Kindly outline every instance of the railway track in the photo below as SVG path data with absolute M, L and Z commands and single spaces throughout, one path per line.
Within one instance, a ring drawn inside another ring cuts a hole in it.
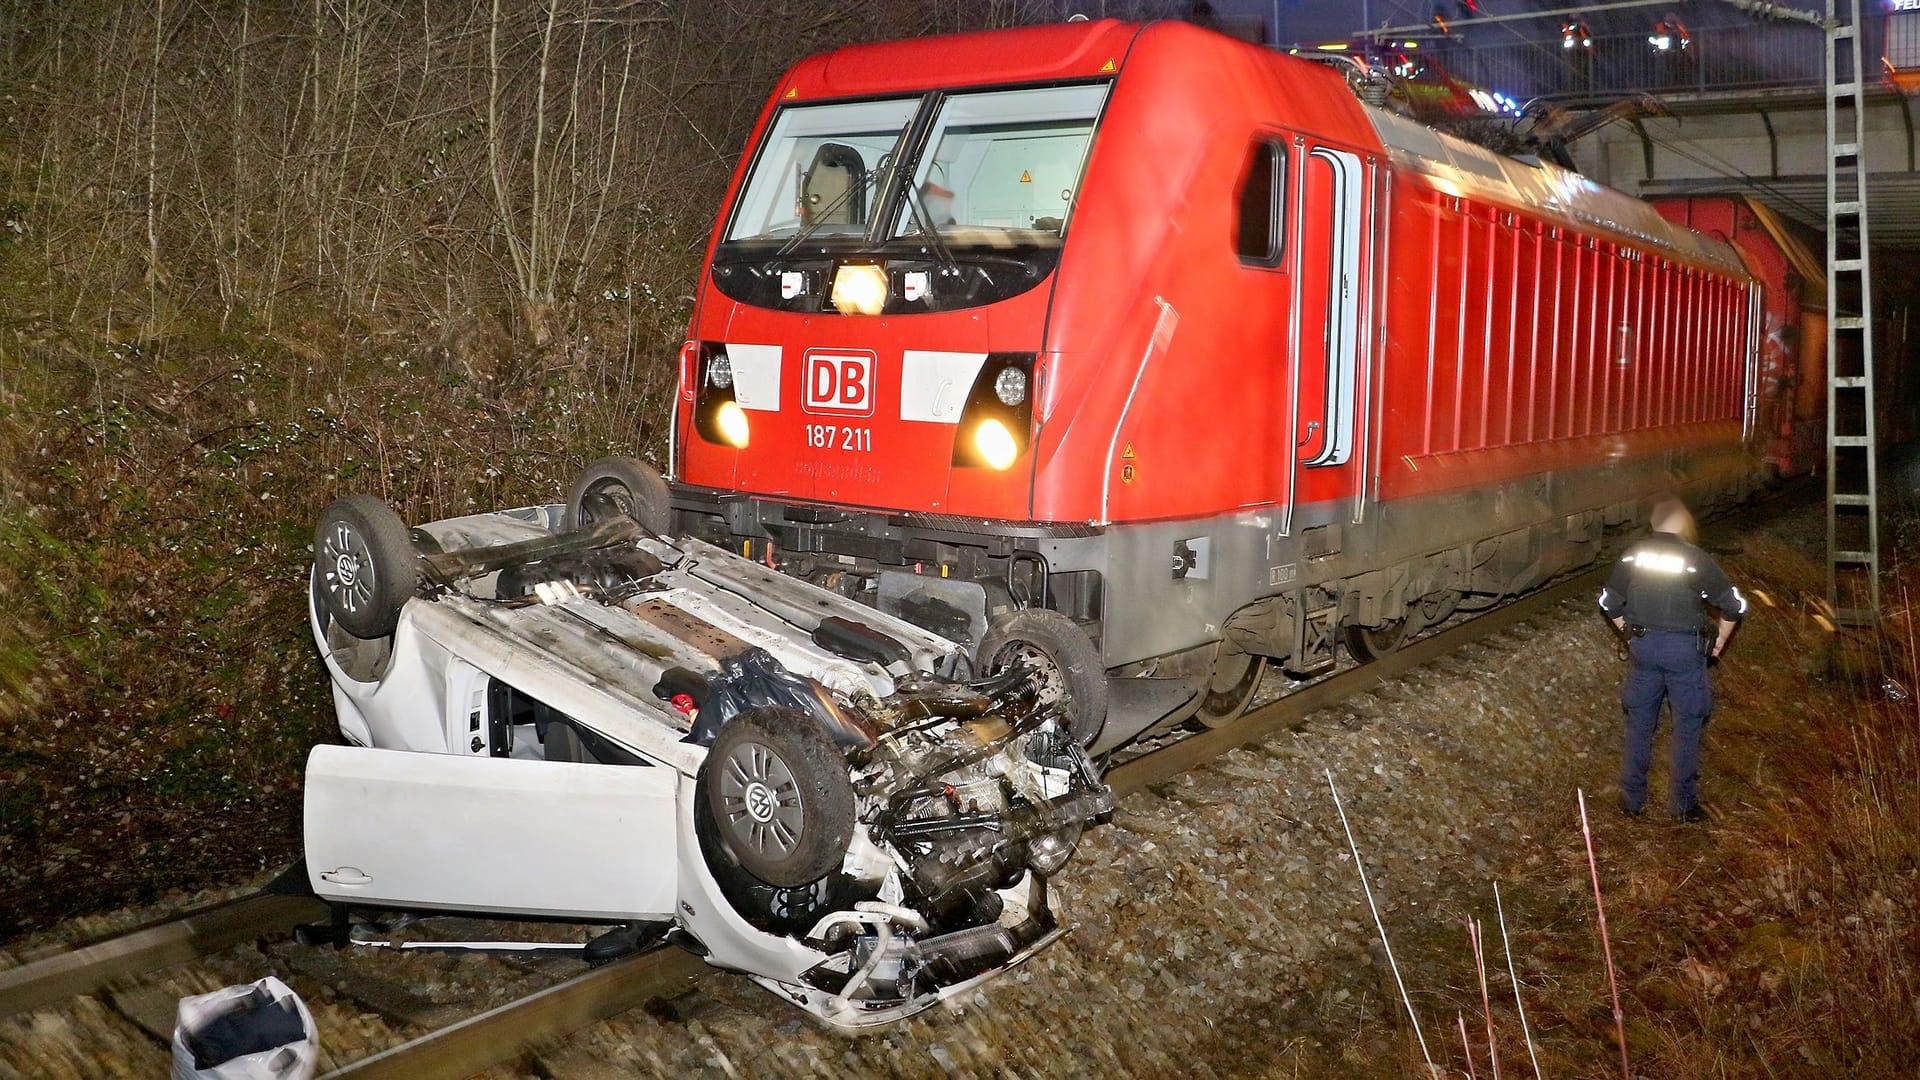
M 693 955 L 675 948 L 659 948 L 577 975 L 344 1066 L 327 1075 L 341 1079 L 468 1077 L 621 1012 L 684 992 L 713 970 Z M 127 984 L 130 980 L 246 944 L 290 935 L 295 925 L 324 919 L 328 908 L 312 897 L 270 890 L 265 890 L 0 971 L 0 1019 Z M 1566 600 L 1589 593 L 1608 569 L 1605 565 L 1412 642 L 1385 657 L 1324 676 L 1225 724 L 1157 746 L 1111 767 L 1106 779 L 1122 797 L 1188 772 L 1237 748 L 1300 725 L 1310 713 L 1367 691 L 1410 670 L 1545 613 Z

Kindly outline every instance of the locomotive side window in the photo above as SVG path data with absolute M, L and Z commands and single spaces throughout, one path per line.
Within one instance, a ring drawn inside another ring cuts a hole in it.
M 1262 266 L 1277 266 L 1283 251 L 1284 225 L 1283 213 L 1287 158 L 1284 147 L 1276 142 L 1261 141 L 1253 145 L 1239 185 L 1236 233 L 1236 252 L 1243 263 Z

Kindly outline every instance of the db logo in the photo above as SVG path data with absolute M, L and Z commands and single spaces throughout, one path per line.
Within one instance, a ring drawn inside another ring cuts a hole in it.
M 805 356 L 803 408 L 808 412 L 866 416 L 874 414 L 873 379 L 875 355 L 871 352 L 837 352 L 809 351 Z

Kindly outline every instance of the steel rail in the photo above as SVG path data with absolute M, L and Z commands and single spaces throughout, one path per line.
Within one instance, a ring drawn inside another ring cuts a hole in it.
M 713 970 L 692 953 L 669 946 L 633 956 L 573 977 L 544 990 L 484 1012 L 328 1073 L 322 1080 L 458 1080 L 513 1059 L 534 1045 L 553 1040 L 652 1000 L 682 991 Z
M 323 1080 L 434 1080 L 467 1077 L 652 1000 L 680 993 L 714 970 L 691 953 L 671 947 L 655 949 L 582 974 L 337 1069 Z M 185 962 L 303 922 L 323 919 L 329 909 L 314 897 L 262 892 L 205 908 L 180 917 L 0 972 L 0 1018 L 96 990 L 115 979 Z M 1132 794 L 1283 729 L 1296 727 L 1312 712 L 1368 690 L 1417 667 L 1532 618 L 1593 587 L 1609 569 L 1603 565 L 1403 647 L 1386 656 L 1311 683 L 1228 724 L 1189 735 L 1114 767 L 1105 777 L 1118 795 Z
M 1454 627 L 1409 644 L 1385 656 L 1325 678 L 1260 707 L 1227 724 L 1178 739 L 1109 770 L 1105 778 L 1117 796 L 1125 796 L 1171 778 L 1239 747 L 1259 740 L 1281 729 L 1297 726 L 1309 713 L 1371 688 L 1451 652 L 1537 616 L 1598 584 L 1611 569 L 1610 561 L 1560 583 L 1475 616 Z
M 714 970 L 689 953 L 669 948 L 651 951 L 575 977 L 549 989 L 483 1013 L 330 1073 L 322 1080 L 455 1080 L 509 1061 L 525 1051 L 652 1000 L 684 990 Z M 1404 647 L 1384 657 L 1325 678 L 1255 710 L 1226 725 L 1193 734 L 1113 768 L 1105 777 L 1118 795 L 1130 794 L 1299 722 L 1314 711 L 1364 691 L 1469 644 L 1543 614 L 1564 601 L 1591 589 L 1611 567 L 1603 565 Z
M 261 891 L 192 911 L 184 915 L 99 940 L 0 972 L 0 1019 L 97 990 L 117 978 L 142 974 L 209 955 L 268 934 L 290 930 L 297 923 L 325 919 L 328 908 L 311 896 Z

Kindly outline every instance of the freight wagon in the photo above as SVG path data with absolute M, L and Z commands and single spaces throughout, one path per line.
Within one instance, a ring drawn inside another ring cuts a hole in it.
M 1732 247 L 1666 220 L 1649 205 L 1547 164 L 1504 157 L 1361 102 L 1341 73 L 1181 23 L 1095 21 L 845 48 L 799 62 L 772 91 L 713 231 L 680 364 L 669 465 L 675 526 L 969 644 L 982 667 L 1043 660 L 1069 701 L 1077 734 L 1099 751 L 1188 719 L 1216 725 L 1242 712 L 1269 664 L 1297 680 L 1329 669 L 1342 649 L 1367 660 L 1456 612 L 1480 609 L 1586 563 L 1659 492 L 1710 504 L 1743 496 L 1757 480 L 1759 284 Z

